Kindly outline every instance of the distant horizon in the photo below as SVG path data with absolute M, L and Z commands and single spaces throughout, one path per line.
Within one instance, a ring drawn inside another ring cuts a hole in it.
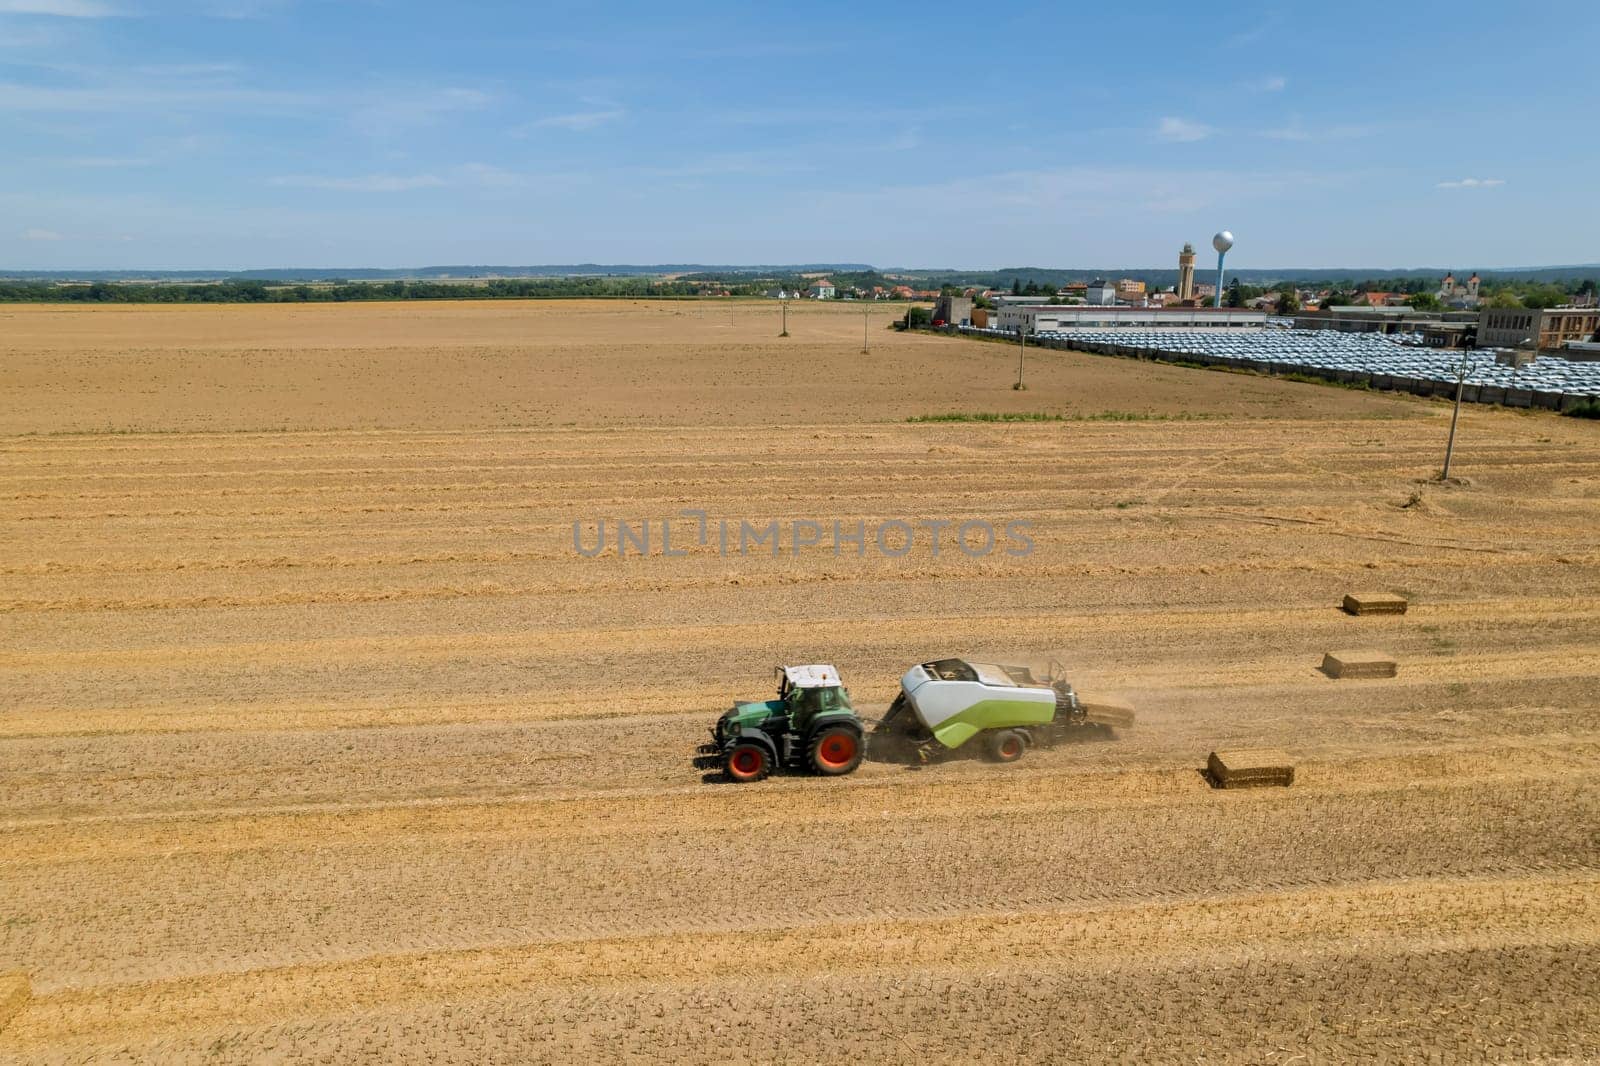
M 387 275 L 383 280 L 501 277 L 568 277 L 602 275 L 646 276 L 693 273 L 743 275 L 867 272 L 921 276 L 1045 272 L 1107 275 L 1177 271 L 1176 261 L 1165 265 L 1061 266 L 1033 264 L 992 267 L 946 266 L 880 266 L 858 262 L 752 263 L 619 263 L 587 262 L 531 264 L 448 263 L 400 266 L 286 266 L 166 268 L 162 267 L 0 267 L 0 280 L 65 280 L 78 281 L 174 278 L 248 280 L 269 275 L 303 275 L 305 280 L 360 279 L 359 275 Z M 1600 262 L 1516 265 L 1328 266 L 1228 266 L 1227 276 L 1282 273 L 1372 277 L 1393 274 L 1461 273 L 1486 275 L 1565 271 L 1600 271 Z M 1205 256 L 1197 256 L 1197 276 L 1215 272 L 1214 258 L 1208 268 Z

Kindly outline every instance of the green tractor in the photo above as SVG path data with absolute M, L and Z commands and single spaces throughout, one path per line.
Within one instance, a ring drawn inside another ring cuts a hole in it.
M 833 665 L 778 666 L 778 691 L 776 700 L 738 702 L 720 717 L 712 732 L 713 743 L 701 746 L 697 764 L 704 768 L 720 767 L 733 782 L 753 782 L 766 778 L 777 767 L 807 768 L 826 777 L 851 773 L 859 766 L 865 751 L 865 730 Z

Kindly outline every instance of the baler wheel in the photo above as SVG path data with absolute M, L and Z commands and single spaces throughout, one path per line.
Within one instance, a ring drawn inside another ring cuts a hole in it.
M 734 781 L 744 783 L 760 781 L 770 775 L 772 769 L 771 760 L 766 750 L 758 744 L 746 741 L 735 744 L 728 752 L 724 763 L 727 774 Z
M 1026 738 L 1020 733 L 1013 730 L 1002 730 L 991 735 L 988 740 L 988 752 L 995 761 L 1003 763 L 1015 762 L 1022 757 L 1026 749 Z
M 864 754 L 863 739 L 856 731 L 845 726 L 831 726 L 820 730 L 813 736 L 809 749 L 809 762 L 815 772 L 828 776 L 836 776 L 850 773 L 858 767 Z

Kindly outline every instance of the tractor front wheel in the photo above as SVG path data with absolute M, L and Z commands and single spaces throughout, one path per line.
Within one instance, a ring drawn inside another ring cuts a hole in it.
M 988 752 L 994 761 L 1005 763 L 1015 762 L 1023 756 L 1026 748 L 1026 739 L 1020 732 L 1013 730 L 1002 730 L 991 735 L 987 740 Z
M 863 738 L 857 731 L 846 726 L 839 725 L 822 728 L 813 736 L 809 748 L 809 763 L 818 775 L 837 776 L 851 773 L 859 766 L 864 754 Z
M 759 781 L 770 775 L 772 769 L 771 760 L 765 748 L 753 742 L 744 741 L 735 744 L 728 751 L 724 761 L 725 769 L 729 777 L 735 782 L 746 783 Z

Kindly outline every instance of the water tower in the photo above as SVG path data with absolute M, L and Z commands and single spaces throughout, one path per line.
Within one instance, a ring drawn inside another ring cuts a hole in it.
M 1217 279 L 1214 306 L 1220 308 L 1222 304 L 1224 281 L 1224 263 L 1225 255 L 1234 246 L 1234 238 L 1230 231 L 1224 230 L 1214 235 L 1212 243 L 1218 255 Z

